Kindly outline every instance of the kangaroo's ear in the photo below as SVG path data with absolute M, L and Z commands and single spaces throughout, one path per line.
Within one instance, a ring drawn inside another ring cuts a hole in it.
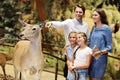
M 18 20 L 22 25 L 22 26 L 26 27 L 24 26 L 29 25 L 27 23 L 22 21 L 23 20 L 18 19 Z

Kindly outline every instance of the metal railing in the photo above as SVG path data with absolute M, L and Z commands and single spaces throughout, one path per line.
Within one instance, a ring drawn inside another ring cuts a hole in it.
M 58 74 L 61 75 L 63 74 L 59 74 L 58 71 L 58 64 L 59 60 L 65 62 L 65 60 L 63 59 L 58 55 L 59 56 L 51 55 L 50 52 L 42 50 L 44 51 L 42 52 L 46 55 L 50 56 L 54 58 L 56 58 L 56 64 L 55 71 L 43 70 L 51 73 L 55 73 L 55 80 L 57 80 Z M 6 43 L 0 42 L 0 45 L 3 46 L 13 47 L 15 46 L 8 43 Z M 120 60 L 120 58 L 115 56 L 109 55 L 108 53 L 108 57 L 115 59 Z M 57 54 L 61 54 L 59 50 L 55 52 L 59 53 Z

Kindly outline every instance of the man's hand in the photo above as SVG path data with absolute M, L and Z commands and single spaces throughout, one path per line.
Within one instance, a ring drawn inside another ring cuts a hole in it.
M 45 27 L 49 27 L 48 28 L 53 24 L 51 22 L 47 22 L 45 25 Z

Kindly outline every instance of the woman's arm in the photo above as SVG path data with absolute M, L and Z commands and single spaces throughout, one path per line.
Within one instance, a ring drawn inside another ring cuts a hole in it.
M 112 30 L 109 28 L 107 28 L 104 35 L 105 43 L 106 43 L 105 48 L 104 50 L 101 50 L 102 54 L 104 54 L 108 52 L 112 52 Z

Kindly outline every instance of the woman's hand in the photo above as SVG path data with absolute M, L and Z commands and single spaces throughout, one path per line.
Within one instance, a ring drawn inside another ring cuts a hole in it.
M 101 51 L 96 51 L 91 55 L 94 57 L 99 57 L 101 55 Z

